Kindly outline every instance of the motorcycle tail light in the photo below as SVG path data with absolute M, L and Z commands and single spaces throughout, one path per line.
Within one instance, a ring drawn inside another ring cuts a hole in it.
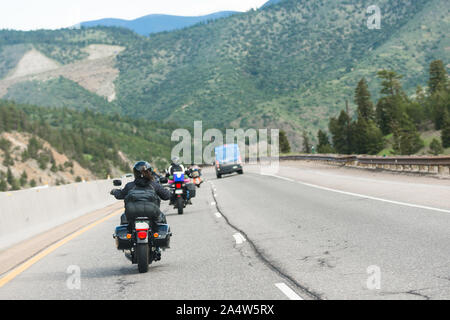
M 181 189 L 181 184 L 177 183 L 179 184 L 176 184 L 176 188 L 179 189 Z
M 143 232 L 138 232 L 138 238 L 142 240 L 145 240 L 147 237 L 147 232 L 145 232 L 141 231 Z

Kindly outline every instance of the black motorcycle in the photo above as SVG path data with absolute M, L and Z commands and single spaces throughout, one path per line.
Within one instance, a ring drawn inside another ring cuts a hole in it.
M 135 219 L 134 223 L 130 224 L 126 220 L 126 216 L 122 214 L 121 221 L 121 225 L 117 227 L 113 236 L 116 242 L 117 249 L 125 252 L 125 257 L 130 260 L 133 264 L 137 264 L 140 273 L 148 273 L 149 265 L 153 263 L 161 260 L 161 249 L 166 250 L 164 249 L 170 248 L 170 239 L 172 235 L 169 224 L 155 224 L 150 221 L 148 217 L 139 217 Z M 115 179 L 114 184 L 116 186 L 121 186 L 121 181 Z

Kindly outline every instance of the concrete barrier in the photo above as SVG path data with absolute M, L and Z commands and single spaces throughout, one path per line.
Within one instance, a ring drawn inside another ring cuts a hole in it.
M 102 180 L 104 181 L 87 182 L 35 190 L 32 189 L 13 192 L 0 193 L 0 250 L 49 230 L 56 226 L 66 223 L 83 215 L 93 211 L 115 203 L 117 201 L 109 193 L 113 187 L 112 180 Z

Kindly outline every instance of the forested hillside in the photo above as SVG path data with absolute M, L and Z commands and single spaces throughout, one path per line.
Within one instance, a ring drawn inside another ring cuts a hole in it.
M 379 4 L 382 9 L 382 30 L 368 30 L 366 10 L 372 3 L 368 1 L 292 1 L 286 0 L 265 9 L 172 33 L 155 35 L 138 47 L 128 50 L 119 56 L 119 67 L 123 76 L 118 79 L 119 101 L 122 106 L 127 101 L 133 101 L 131 110 L 123 110 L 132 115 L 151 106 L 156 112 L 151 116 L 163 119 L 181 119 L 189 121 L 196 117 L 206 119 L 215 126 L 225 126 L 231 123 L 235 126 L 285 127 L 289 132 L 327 126 L 327 117 L 335 113 L 344 105 L 346 99 L 351 100 L 354 83 L 360 79 L 362 74 L 366 76 L 371 90 L 377 93 L 376 71 L 386 68 L 392 68 L 405 75 L 405 91 L 413 94 L 415 86 L 426 78 L 426 71 L 423 67 L 433 59 L 449 57 L 445 35 L 449 32 L 448 15 L 443 14 L 447 7 L 446 1 L 383 1 Z M 145 59 L 136 59 L 144 53 Z
M 403 90 L 402 82 L 403 76 L 392 70 L 380 70 L 377 75 L 381 85 L 380 97 L 376 103 L 371 98 L 366 79 L 362 78 L 357 85 L 354 94 L 354 102 L 358 107 L 354 115 L 348 110 L 343 109 L 338 117 L 330 118 L 329 129 L 331 133 L 331 141 L 325 132 L 319 129 L 318 136 L 319 143 L 317 152 L 322 153 L 359 154 L 378 154 L 382 155 L 395 154 L 405 155 L 420 154 L 450 154 L 450 82 L 444 63 L 440 60 L 434 60 L 429 67 L 429 78 L 427 83 L 422 86 L 418 86 L 414 97 L 408 97 Z M 312 149 L 304 143 L 304 152 L 309 153 Z
M 367 24 L 367 8 L 374 3 L 367 0 L 340 0 L 336 1 L 314 0 L 284 0 L 261 9 L 176 31 L 153 34 L 148 38 L 139 36 L 126 29 L 114 28 L 25 32 L 0 31 L 0 53 L 4 59 L 0 63 L 0 91 L 4 88 L 8 99 L 41 105 L 60 106 L 64 105 L 75 109 L 92 109 L 111 114 L 116 112 L 133 117 L 175 122 L 192 126 L 193 120 L 203 120 L 206 126 L 225 127 L 272 127 L 285 129 L 295 150 L 301 147 L 303 130 L 314 141 L 317 129 L 327 129 L 329 118 L 337 114 L 348 100 L 353 111 L 356 107 L 353 101 L 354 86 L 362 77 L 366 79 L 369 90 L 376 100 L 381 97 L 377 72 L 384 69 L 394 70 L 403 76 L 403 88 L 406 95 L 414 94 L 416 86 L 425 83 L 427 78 L 426 66 L 433 60 L 443 60 L 446 67 L 450 60 L 448 0 L 403 1 L 380 0 L 377 4 L 381 10 L 381 29 L 368 29 Z M 64 65 L 88 60 L 85 48 L 93 44 L 118 45 L 124 48 L 114 59 L 113 74 L 114 91 L 109 101 L 97 101 L 95 90 L 86 85 L 83 90 L 76 86 L 85 81 L 77 78 L 78 83 L 55 79 L 32 81 L 28 78 L 9 87 L 8 78 L 14 71 L 19 58 L 31 46 L 57 63 Z
M 158 123 L 144 120 L 136 120 L 118 116 L 106 116 L 88 110 L 81 112 L 64 108 L 44 108 L 28 105 L 19 105 L 5 101 L 0 101 L 0 135 L 4 135 L 0 141 L 0 157 L 3 161 L 1 167 L 0 177 L 4 178 L 8 176 L 7 172 L 30 159 L 34 159 L 41 170 L 55 173 L 58 172 L 71 171 L 74 162 L 90 172 L 97 178 L 105 178 L 109 175 L 131 172 L 130 166 L 135 161 L 143 159 L 153 162 L 155 166 L 162 168 L 167 164 L 165 159 L 170 157 L 171 144 L 170 137 L 175 125 Z M 52 149 L 68 158 L 67 163 L 57 165 Z M 18 153 L 9 140 L 23 140 L 26 146 Z M 16 187 L 10 183 L 11 188 Z

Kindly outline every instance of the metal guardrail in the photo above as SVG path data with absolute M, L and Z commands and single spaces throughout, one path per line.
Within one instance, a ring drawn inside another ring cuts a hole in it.
M 407 165 L 438 166 L 450 166 L 450 156 L 432 157 L 402 157 L 357 157 L 357 161 L 361 163 L 368 164 L 379 164 L 400 165 Z
M 294 155 L 292 156 L 282 156 L 281 155 L 280 160 L 286 160 L 284 161 L 294 160 L 292 161 L 298 160 L 302 160 L 321 161 L 327 161 L 338 162 L 342 163 L 353 162 L 357 160 L 357 156 L 339 155 Z
M 401 156 L 391 157 L 346 155 L 324 154 L 306 154 L 302 155 L 279 156 L 279 161 L 318 161 L 347 166 L 358 167 L 362 167 L 376 169 L 385 169 L 393 171 L 426 172 L 433 172 L 444 173 L 446 170 L 450 175 L 450 156 Z M 264 158 L 252 159 L 254 161 L 260 162 L 278 160 L 268 157 Z M 252 163 L 249 158 L 245 158 L 245 163 L 250 164 Z M 207 167 L 212 165 L 201 165 L 201 167 Z
M 420 171 L 436 172 L 443 173 L 446 169 L 450 174 L 450 156 L 401 156 L 391 157 L 369 156 L 343 155 L 294 155 L 292 156 L 284 156 L 280 157 L 280 160 L 288 161 L 291 160 L 296 161 L 300 160 L 307 161 L 322 161 L 331 163 L 342 164 L 349 166 L 366 167 L 399 171 Z

